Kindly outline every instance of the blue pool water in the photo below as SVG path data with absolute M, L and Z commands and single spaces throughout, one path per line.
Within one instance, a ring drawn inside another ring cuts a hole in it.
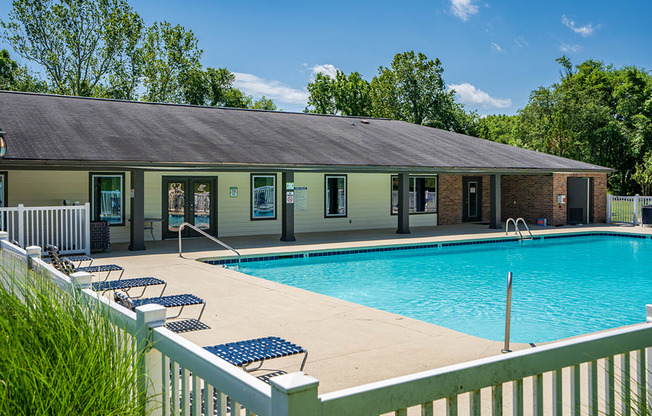
M 645 321 L 645 305 L 652 302 L 652 240 L 610 236 L 587 236 L 583 237 L 474 245 L 299 258 L 243 263 L 241 271 L 251 275 L 413 318 L 491 340 L 503 340 L 507 272 L 512 271 L 514 276 L 513 284 L 511 342 L 544 342 Z

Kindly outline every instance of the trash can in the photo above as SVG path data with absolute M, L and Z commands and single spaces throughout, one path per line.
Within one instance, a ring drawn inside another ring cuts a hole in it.
M 643 206 L 641 209 L 641 225 L 644 227 L 652 227 L 652 205 L 647 205 L 649 206 Z
M 90 221 L 90 243 L 92 252 L 110 250 L 110 234 L 109 225 L 108 221 Z

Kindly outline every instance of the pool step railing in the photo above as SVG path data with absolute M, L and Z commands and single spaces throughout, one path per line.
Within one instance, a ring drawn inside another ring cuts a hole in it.
M 533 235 L 527 224 L 523 218 L 519 217 L 515 221 L 514 218 L 509 218 L 506 222 L 506 235 L 509 235 L 509 227 L 510 223 L 514 224 L 515 231 L 514 232 L 518 234 L 521 240 L 524 240 L 525 238 L 522 233 L 519 227 L 519 223 L 523 222 L 522 223 L 529 235 L 528 239 L 533 239 Z
M 240 270 L 241 260 L 241 256 L 239 252 L 231 247 L 225 243 L 210 235 L 205 232 L 194 225 L 186 222 L 184 222 L 179 226 L 178 233 L 179 257 L 183 258 L 182 251 L 182 232 L 185 227 L 188 227 L 194 230 L 200 234 L 236 254 L 238 263 L 238 270 Z

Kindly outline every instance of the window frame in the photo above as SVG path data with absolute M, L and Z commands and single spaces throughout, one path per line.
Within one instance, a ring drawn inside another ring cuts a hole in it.
M 416 175 L 409 175 L 409 185 L 411 185 L 414 179 L 413 189 L 414 187 L 416 193 L 416 179 L 419 178 L 425 178 L 423 179 L 434 178 L 435 180 L 435 187 L 436 191 L 435 204 L 435 211 L 409 212 L 409 215 L 425 215 L 438 214 L 439 206 L 439 175 L 435 174 L 418 174 Z M 390 175 L 390 215 L 395 216 L 399 214 L 393 212 L 393 205 L 392 200 L 394 179 L 398 180 L 398 175 Z
M 324 218 L 348 218 L 348 174 L 324 174 Z M 327 196 L 328 188 L 328 178 L 344 178 L 344 196 L 345 200 L 344 209 L 344 214 L 328 214 L 328 200 Z
M 89 172 L 89 201 L 91 205 L 91 221 L 100 221 L 101 218 L 95 219 L 95 206 L 94 181 L 94 177 L 119 177 L 121 182 L 121 222 L 109 222 L 109 226 L 126 226 L 126 216 L 125 191 L 126 185 L 124 172 Z
M 2 181 L 2 204 L 0 204 L 0 207 L 7 207 L 8 205 L 8 172 L 6 171 L 0 171 L 0 177 Z
M 255 221 L 276 220 L 278 215 L 278 191 L 277 184 L 278 182 L 276 173 L 250 173 L 250 204 L 249 202 L 250 209 L 250 221 Z M 254 217 L 254 179 L 257 177 L 273 177 L 274 197 L 274 217 Z

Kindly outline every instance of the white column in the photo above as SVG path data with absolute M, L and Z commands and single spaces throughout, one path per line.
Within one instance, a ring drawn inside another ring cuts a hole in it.
M 85 252 L 86 255 L 90 255 L 91 246 L 90 239 L 90 224 L 91 212 L 90 203 L 85 203 L 85 217 L 83 225 L 84 227 Z
M 639 209 L 639 196 L 637 193 L 634 197 L 633 206 L 633 225 L 635 226 L 639 225 L 638 211 Z

